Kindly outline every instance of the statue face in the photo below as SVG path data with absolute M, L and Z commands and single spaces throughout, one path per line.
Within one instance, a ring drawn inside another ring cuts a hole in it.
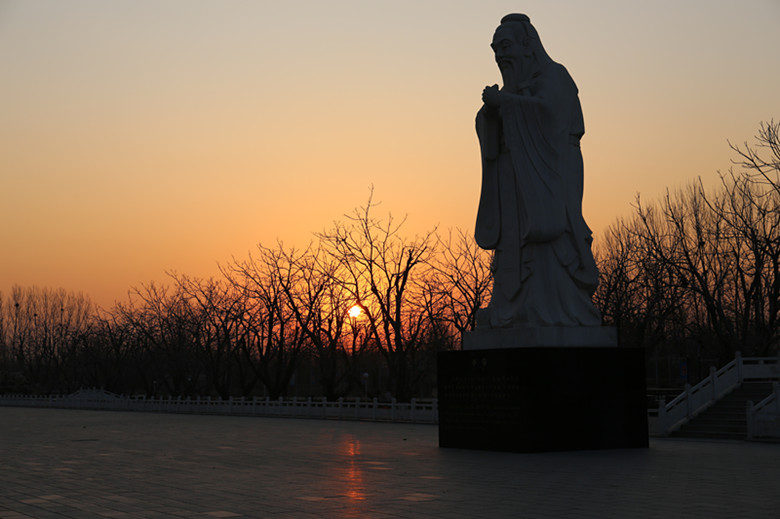
M 527 49 L 517 40 L 513 31 L 508 26 L 499 26 L 495 32 L 491 46 L 494 52 L 496 62 L 503 75 L 510 70 L 518 71 L 523 68 L 523 62 L 527 59 L 526 52 Z

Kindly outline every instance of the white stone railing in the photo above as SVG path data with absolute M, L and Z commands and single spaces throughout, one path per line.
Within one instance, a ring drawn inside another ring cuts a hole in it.
M 710 368 L 710 375 L 695 386 L 686 385 L 685 390 L 679 395 L 667 404 L 660 402 L 658 414 L 658 431 L 660 435 L 665 436 L 703 411 L 746 380 L 777 380 L 780 376 L 780 357 L 757 357 L 743 358 L 738 351 L 734 360 L 718 370 L 713 367 Z
M 24 395 L 0 395 L 0 406 L 44 407 L 105 410 L 226 415 L 310 418 L 418 423 L 438 423 L 438 408 L 436 399 L 412 399 L 409 403 L 383 402 L 374 399 L 340 399 L 336 401 L 328 401 L 323 398 L 231 398 L 227 400 L 207 397 L 185 398 L 146 398 L 142 396 L 121 396 L 98 390 L 83 390 L 70 395 L 46 396 Z
M 747 408 L 747 421 L 748 439 L 759 438 L 767 438 L 780 439 L 780 383 L 774 381 L 772 394 L 756 404 L 748 403 Z

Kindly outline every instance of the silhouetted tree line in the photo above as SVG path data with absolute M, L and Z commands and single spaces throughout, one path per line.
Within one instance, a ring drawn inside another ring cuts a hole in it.
M 721 174 L 718 188 L 707 192 L 700 180 L 676 191 L 670 191 L 659 201 L 650 205 L 637 198 L 633 217 L 613 224 L 604 237 L 597 252 L 602 281 L 595 297 L 606 322 L 617 325 L 621 344 L 643 346 L 648 353 L 650 379 L 672 381 L 679 378 L 677 362 L 685 362 L 692 382 L 706 376 L 710 365 L 722 365 L 732 359 L 738 350 L 747 356 L 777 355 L 780 326 L 780 122 L 761 123 L 755 145 L 729 145 L 735 153 L 734 166 L 725 174 Z
M 476 310 L 490 300 L 490 255 L 478 248 L 469 234 L 457 230 L 443 236 L 435 231 L 410 239 L 400 234 L 404 221 L 374 218 L 375 205 L 370 197 L 367 204 L 320 234 L 306 249 L 258 246 L 255 253 L 222 266 L 219 278 L 203 279 L 172 273 L 168 285 L 149 284 L 133 289 L 128 300 L 107 310 L 94 308 L 84 295 L 49 289 L 13 287 L 9 298 L 0 294 L 0 392 L 65 393 L 84 387 L 99 387 L 122 394 L 190 396 L 202 395 L 235 396 L 364 396 L 405 400 L 434 393 L 436 351 L 459 348 L 461 333 L 474 327 Z M 709 365 L 720 365 L 732 359 L 736 351 L 761 356 L 778 354 L 780 297 L 780 123 L 761 124 L 755 145 L 731 146 L 738 158 L 717 189 L 707 192 L 700 181 L 648 205 L 637 199 L 633 216 L 613 223 L 595 249 L 602 279 L 595 298 L 606 323 L 617 326 L 621 345 L 646 348 L 649 380 L 659 386 L 680 384 L 679 362 L 687 360 L 691 382 L 705 375 Z M 349 312 L 359 306 L 359 316 Z
M 68 393 L 83 387 L 100 387 L 116 393 L 185 396 L 325 396 L 331 399 L 351 395 L 408 400 L 413 397 L 431 395 L 435 386 L 435 352 L 458 347 L 461 331 L 473 327 L 476 312 L 489 295 L 489 257 L 462 231 L 442 236 L 433 231 L 409 240 L 401 235 L 402 221 L 374 218 L 375 205 L 370 198 L 366 205 L 318 236 L 306 249 L 258 246 L 255 253 L 222 266 L 217 279 L 202 279 L 171 273 L 168 285 L 148 284 L 132 290 L 129 299 L 108 310 L 94 309 L 85 296 L 47 289 L 14 287 L 9 298 L 0 298 L 0 392 Z M 355 306 L 361 310 L 359 315 L 350 312 Z

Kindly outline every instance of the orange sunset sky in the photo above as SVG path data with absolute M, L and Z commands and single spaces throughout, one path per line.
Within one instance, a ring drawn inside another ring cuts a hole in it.
M 0 291 L 7 294 L 14 283 L 82 291 L 104 308 L 127 297 L 129 287 L 164 278 L 166 269 L 203 278 L 218 274 L 217 264 L 245 256 L 257 244 L 305 245 L 319 231 L 366 201 L 371 184 L 382 214 L 409 215 L 405 233 L 411 236 L 434 227 L 473 229 L 481 171 L 474 122 L 483 86 L 501 81 L 488 44 L 501 17 L 510 12 L 528 13 L 551 57 L 566 66 L 578 85 L 585 118 L 585 216 L 597 239 L 617 217 L 629 215 L 636 193 L 650 200 L 699 176 L 712 187 L 733 156 L 726 142 L 752 141 L 761 120 L 780 119 L 780 0 L 542 1 L 374 1 L 0 0 Z

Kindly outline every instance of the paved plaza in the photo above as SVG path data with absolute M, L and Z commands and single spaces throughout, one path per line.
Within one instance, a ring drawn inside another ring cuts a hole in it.
M 693 518 L 780 518 L 780 444 L 651 439 L 649 449 L 526 454 L 513 454 L 437 448 L 437 426 L 287 419 L 0 407 L 0 519 L 21 518 L 285 518 Z

